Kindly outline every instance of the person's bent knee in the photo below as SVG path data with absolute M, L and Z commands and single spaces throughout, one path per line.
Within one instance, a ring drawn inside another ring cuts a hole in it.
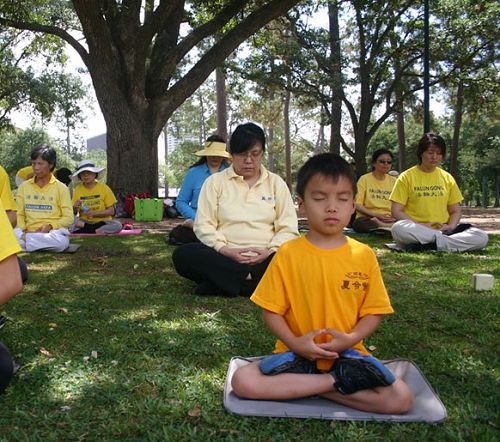
M 246 366 L 238 369 L 234 373 L 232 378 L 231 383 L 234 393 L 238 396 L 242 398 L 251 399 L 258 399 L 258 395 L 255 387 L 256 383 L 254 378 L 251 375 L 251 371 Z
M 393 387 L 394 390 L 389 399 L 386 403 L 387 409 L 385 412 L 389 414 L 404 414 L 408 412 L 413 408 L 415 400 L 415 396 L 407 384 L 400 380 L 397 380 Z
M 487 245 L 489 241 L 489 237 L 487 233 L 479 229 L 477 229 L 477 237 L 478 237 L 477 241 L 477 245 L 478 249 L 481 249 L 486 248 Z

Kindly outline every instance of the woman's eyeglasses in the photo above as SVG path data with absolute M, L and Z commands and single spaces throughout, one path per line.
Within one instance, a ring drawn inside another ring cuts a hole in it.
M 258 151 L 252 151 L 240 153 L 236 153 L 232 154 L 233 156 L 238 158 L 243 159 L 249 158 L 253 160 L 256 159 L 257 159 L 262 155 L 263 151 L 264 150 L 260 150 Z
M 378 163 L 383 164 L 390 164 L 388 165 L 392 164 L 392 160 L 377 160 Z

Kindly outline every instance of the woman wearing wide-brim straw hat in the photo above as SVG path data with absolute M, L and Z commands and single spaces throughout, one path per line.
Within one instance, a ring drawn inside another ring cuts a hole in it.
M 208 177 L 227 168 L 230 156 L 226 149 L 226 144 L 223 138 L 217 135 L 213 135 L 207 138 L 203 149 L 194 153 L 201 158 L 191 166 L 184 179 L 176 201 L 176 210 L 186 219 L 182 225 L 173 229 L 168 238 L 169 243 L 180 244 L 194 242 L 199 242 L 192 229 L 198 205 L 198 199 L 203 184 Z
M 71 176 L 74 181 L 81 181 L 76 187 L 72 197 L 73 211 L 77 216 L 73 225 L 70 229 L 72 233 L 95 234 L 109 234 L 118 233 L 122 228 L 121 222 L 112 218 L 115 214 L 115 205 L 117 200 L 112 190 L 104 183 L 97 181 L 106 168 L 96 166 L 89 160 L 83 160 L 78 165 L 76 170 Z

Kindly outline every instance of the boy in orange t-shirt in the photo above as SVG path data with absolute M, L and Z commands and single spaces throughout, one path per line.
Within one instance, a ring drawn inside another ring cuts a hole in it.
M 299 171 L 297 187 L 299 206 L 307 215 L 310 229 L 306 236 L 287 242 L 281 246 L 250 299 L 262 308 L 265 323 L 278 339 L 274 355 L 239 368 L 233 376 L 232 387 L 238 396 L 250 399 L 287 400 L 319 395 L 347 406 L 369 412 L 384 413 L 406 413 L 413 405 L 414 395 L 404 381 L 395 378 L 388 368 L 369 354 L 363 344 L 363 339 L 371 335 L 378 327 L 383 315 L 393 313 L 374 252 L 366 245 L 347 237 L 342 233 L 355 209 L 356 180 L 348 163 L 339 156 L 327 153 L 310 158 Z

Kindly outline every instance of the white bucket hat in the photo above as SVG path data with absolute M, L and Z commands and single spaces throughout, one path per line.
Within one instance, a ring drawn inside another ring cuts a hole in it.
M 206 141 L 204 149 L 203 149 L 194 153 L 197 156 L 214 156 L 218 157 L 231 158 L 230 154 L 226 150 L 226 144 L 222 142 L 216 141 Z
M 91 162 L 93 161 L 87 160 L 82 160 L 77 166 L 76 170 L 75 171 L 71 176 L 72 179 L 79 179 L 78 175 L 84 171 L 89 171 L 97 174 L 97 177 L 106 169 L 102 167 L 96 167 L 94 163 Z

